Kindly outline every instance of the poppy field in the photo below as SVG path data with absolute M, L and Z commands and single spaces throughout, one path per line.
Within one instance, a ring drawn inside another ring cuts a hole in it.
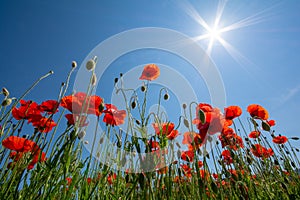
M 159 106 L 163 103 L 167 103 L 171 96 L 164 87 L 159 91 L 157 112 L 146 113 L 148 93 L 151 89 L 151 85 L 160 75 L 160 67 L 155 64 L 146 64 L 140 74 L 141 86 L 138 91 L 126 88 L 126 83 L 122 82 L 122 73 L 113 83 L 116 91 L 124 97 L 125 107 L 121 108 L 103 99 L 100 94 L 94 94 L 97 80 L 95 71 L 97 60 L 91 59 L 85 65 L 90 74 L 90 82 L 86 91 L 77 91 L 71 94 L 67 93 L 70 78 L 77 66 L 76 62 L 72 62 L 71 70 L 56 97 L 39 102 L 25 96 L 40 82 L 54 73 L 50 72 L 39 79 L 20 97 L 12 97 L 8 89 L 3 87 L 1 94 L 0 119 L 0 132 L 1 142 L 0 199 L 133 199 L 300 199 L 300 166 L 298 149 L 299 137 L 288 137 L 281 133 L 276 133 L 276 126 L 283 126 L 269 116 L 273 115 L 262 105 L 252 104 L 243 109 L 237 105 L 230 105 L 224 108 L 218 108 L 206 102 L 187 102 L 182 105 L 183 114 L 178 114 L 178 121 L 170 121 Z M 91 132 L 87 127 L 91 126 L 90 117 L 97 120 Z M 91 149 L 87 152 L 84 147 L 91 144 Z M 103 127 L 104 131 L 100 132 L 98 127 Z M 103 157 L 110 160 L 103 163 Z M 126 129 L 121 129 L 120 125 L 125 125 Z M 88 135 L 94 140 L 86 140 Z M 107 147 L 108 143 L 112 143 L 111 148 Z

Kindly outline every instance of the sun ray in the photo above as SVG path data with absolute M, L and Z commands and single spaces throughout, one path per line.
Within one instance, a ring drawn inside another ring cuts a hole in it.
M 223 28 L 219 31 L 222 32 L 226 32 L 238 29 L 256 24 L 260 23 L 264 21 L 269 20 L 267 19 L 273 17 L 274 14 L 271 14 L 270 10 L 274 8 L 274 7 L 278 5 L 279 4 L 276 4 L 259 12 L 254 14 L 239 21 Z
M 210 30 L 210 27 L 209 26 L 205 21 L 199 14 L 196 10 L 190 3 L 186 1 L 183 1 L 179 4 L 181 4 L 181 6 L 188 15 L 203 27 L 207 30 Z

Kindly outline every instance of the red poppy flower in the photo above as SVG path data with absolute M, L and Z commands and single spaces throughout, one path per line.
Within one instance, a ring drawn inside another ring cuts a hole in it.
M 188 145 L 190 150 L 191 150 L 195 149 L 193 148 L 193 144 L 196 149 L 200 147 L 201 147 L 202 144 L 205 139 L 205 138 L 201 136 L 202 135 L 194 132 L 186 132 L 185 134 L 184 132 L 182 144 L 184 144 Z
M 149 139 L 148 144 L 150 147 L 152 151 L 156 151 L 159 150 L 160 147 L 158 142 L 156 141 L 150 140 Z
M 221 154 L 223 157 L 225 164 L 229 165 L 233 163 L 233 158 L 232 160 L 231 154 L 229 150 L 223 150 Z
M 201 168 L 203 167 L 203 162 L 202 161 L 198 161 L 198 167 Z
M 198 115 L 200 109 L 201 110 L 204 112 L 212 112 L 213 108 L 210 104 L 204 103 L 199 103 L 196 109 L 197 109 L 196 115 Z
M 189 162 L 193 162 L 194 156 L 194 152 L 191 150 L 187 150 L 189 151 L 183 151 L 181 154 L 181 159 Z
M 158 66 L 154 64 L 149 64 L 145 66 L 144 67 L 142 74 L 139 79 L 142 80 L 147 80 L 151 81 L 156 79 L 158 78 L 160 74 L 160 70 Z
M 68 177 L 66 178 L 67 184 L 67 185 L 71 185 L 72 181 L 72 178 Z
M 264 108 L 261 106 L 257 104 L 252 104 L 248 106 L 247 110 L 251 116 L 252 117 L 257 117 L 263 120 L 267 120 L 269 116 L 268 113 L 268 111 Z
M 253 131 L 249 134 L 249 138 L 258 138 L 260 135 L 261 134 L 260 131 Z
M 107 124 L 113 125 L 111 126 L 118 125 L 116 126 L 123 124 L 126 116 L 126 111 L 124 110 L 118 110 L 117 107 L 111 104 L 105 104 L 106 110 L 102 111 L 106 114 L 105 115 L 103 119 L 103 123 L 104 122 Z
M 49 114 L 53 114 L 57 112 L 58 112 L 58 108 L 59 104 L 56 100 L 49 100 L 42 102 L 42 104 L 38 106 L 38 109 L 42 112 L 47 112 Z
M 178 136 L 178 130 L 174 130 L 174 125 L 175 127 L 174 123 L 169 123 L 170 122 L 166 123 L 162 123 L 162 124 L 160 127 L 159 124 L 155 123 L 152 124 L 154 129 L 155 129 L 156 134 L 158 135 L 162 134 L 160 135 L 165 135 L 169 140 L 173 140 L 174 138 Z
M 188 165 L 184 164 L 182 165 L 181 166 L 181 167 L 185 176 L 189 178 L 193 177 L 192 176 L 192 170 Z
M 31 151 L 35 148 L 37 147 L 36 143 L 32 141 L 25 138 L 14 136 L 9 136 L 9 137 L 5 139 L 2 141 L 2 145 L 6 148 L 13 150 L 17 152 L 27 152 Z
M 75 125 L 75 121 L 77 123 L 78 127 L 83 127 L 88 125 L 88 122 L 86 122 L 87 118 L 88 117 L 84 115 L 74 114 L 66 114 L 65 117 L 66 117 L 68 121 L 68 125 Z
M 272 148 L 267 149 L 267 148 L 264 147 L 259 144 L 254 144 L 254 146 L 250 149 L 254 156 L 261 158 L 267 158 L 273 155 L 274 153 L 272 149 Z
M 268 125 L 271 127 L 276 125 L 276 124 L 275 120 L 267 120 Z
M 240 116 L 242 113 L 242 111 L 240 107 L 238 106 L 230 106 L 224 109 L 225 111 L 225 119 L 227 120 L 231 120 L 235 118 Z
M 285 136 L 277 136 L 275 137 L 274 137 L 272 141 L 277 144 L 283 144 L 287 142 L 288 140 L 289 139 Z
M 193 124 L 195 124 L 199 130 L 201 137 L 201 138 L 205 138 L 207 133 L 210 134 L 214 134 L 222 131 L 225 120 L 224 117 L 218 108 L 210 108 L 212 107 L 208 104 L 199 104 L 196 109 L 196 117 L 193 121 Z M 199 111 L 200 109 L 204 112 L 205 116 L 205 123 L 203 124 L 201 120 L 199 115 Z
M 61 99 L 61 106 L 67 109 L 74 114 L 80 114 L 82 113 L 93 114 L 97 116 L 100 116 L 102 112 L 103 108 L 103 99 L 100 97 L 95 95 L 93 96 L 87 96 L 86 93 L 80 92 L 79 92 L 74 95 L 66 96 Z
M 34 102 L 30 101 L 20 100 L 20 102 L 21 106 L 18 108 L 14 107 L 12 110 L 12 114 L 15 119 L 18 120 L 25 119 L 29 119 L 31 116 L 36 115 L 40 115 L 40 111 L 41 112 L 38 108 L 38 104 Z
M 35 116 L 29 119 L 28 122 L 31 122 L 33 126 L 37 128 L 40 132 L 47 133 L 51 131 L 53 127 L 55 127 L 57 125 L 52 119 L 40 116 L 36 115 L 38 116 Z
M 28 170 L 33 169 L 34 165 L 38 162 L 42 162 L 46 161 L 46 155 L 45 153 L 40 151 L 41 150 L 39 150 L 35 152 L 33 156 L 33 159 L 29 164 L 27 168 Z
M 108 183 L 111 185 L 113 184 L 113 182 L 117 177 L 116 178 L 116 173 L 112 173 L 114 174 L 109 174 L 107 178 Z
M 243 148 L 244 146 L 242 138 L 235 133 L 226 133 L 228 134 L 223 134 L 219 135 L 219 140 L 221 141 L 222 147 L 223 149 L 226 145 L 227 146 L 231 149 L 234 150 L 240 149 L 238 148 Z

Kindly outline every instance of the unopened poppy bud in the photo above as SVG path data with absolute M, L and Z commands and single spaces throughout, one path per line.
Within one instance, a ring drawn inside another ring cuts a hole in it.
M 4 86 L 2 89 L 2 94 L 3 92 L 4 96 L 9 96 L 9 92 Z
M 97 82 L 97 78 L 95 73 L 93 73 L 91 81 L 92 86 L 95 86 Z
M 2 103 L 2 106 L 8 106 L 12 103 L 12 99 L 10 98 L 6 98 L 8 99 L 4 99 Z
M 94 60 L 92 59 L 90 59 L 86 64 L 86 69 L 90 71 L 95 69 L 96 64 Z
M 82 131 L 78 133 L 78 139 L 82 139 L 86 134 L 86 132 L 84 131 Z
M 123 73 L 120 73 L 120 77 L 124 76 L 123 75 Z
M 169 98 L 169 96 L 167 92 L 164 96 L 164 100 L 168 100 Z
M 48 72 L 51 74 L 54 74 L 54 71 L 52 70 Z
M 182 105 L 183 109 L 186 109 L 187 105 L 185 103 L 183 104 Z
M 90 143 L 86 140 L 85 142 L 84 140 L 84 144 L 88 144 Z
M 185 120 L 183 121 L 185 126 L 188 128 L 189 128 L 189 121 L 187 119 L 183 119 Z
M 144 92 L 146 91 L 146 87 L 144 86 L 145 85 L 141 86 L 141 91 Z
M 99 141 L 99 144 L 102 144 L 104 140 L 104 137 L 101 137 Z
M 114 81 L 115 85 L 118 81 L 118 78 L 115 78 Z
M 132 109 L 134 109 L 136 106 L 136 102 L 134 100 L 131 104 Z
M 136 120 L 136 123 L 139 125 L 142 123 L 138 120 Z
M 77 62 L 76 61 L 72 61 L 72 68 L 76 68 L 77 66 Z

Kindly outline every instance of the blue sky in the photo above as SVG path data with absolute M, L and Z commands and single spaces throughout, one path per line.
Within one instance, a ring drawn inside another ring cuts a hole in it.
M 205 0 L 201 1 L 150 1 L 142 0 L 120 1 L 45 1 L 30 0 L 26 1 L 0 1 L 0 47 L 1 73 L 0 86 L 6 86 L 12 95 L 18 97 L 36 79 L 50 70 L 54 70 L 55 74 L 40 83 L 27 98 L 39 102 L 57 97 L 60 85 L 64 80 L 70 68 L 71 61 L 76 60 L 80 64 L 94 47 L 109 37 L 126 30 L 143 27 L 159 27 L 173 29 L 194 38 L 205 33 L 205 29 L 183 9 L 187 5 L 192 6 L 197 12 L 210 26 L 213 22 L 217 12 L 218 1 Z M 300 12 L 300 1 L 265 1 L 253 0 L 245 1 L 229 0 L 226 4 L 219 26 L 227 26 L 249 17 L 254 20 L 252 24 L 222 34 L 221 37 L 234 47 L 244 57 L 238 56 L 235 60 L 220 43 L 216 42 L 212 47 L 211 58 L 220 71 L 225 87 L 227 99 L 227 105 L 240 105 L 245 112 L 247 104 L 256 103 L 261 104 L 269 110 L 271 118 L 277 120 L 276 132 L 289 136 L 298 136 L 299 132 L 298 119 L 300 94 L 299 68 L 300 64 Z M 198 43 L 206 49 L 208 40 L 202 40 Z M 244 112 L 244 118 L 248 115 Z

